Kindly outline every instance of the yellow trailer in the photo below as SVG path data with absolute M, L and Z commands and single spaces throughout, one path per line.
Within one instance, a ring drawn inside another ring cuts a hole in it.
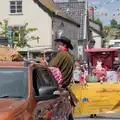
M 77 104 L 77 105 L 74 110 L 74 114 L 77 115 L 92 114 L 105 113 L 109 113 L 120 112 L 120 83 L 118 79 L 117 78 L 117 71 L 116 71 L 112 68 L 114 68 L 113 62 L 115 61 L 116 54 L 118 51 L 118 49 L 110 48 L 104 48 L 98 49 L 92 48 L 94 49 L 89 49 L 85 51 L 89 54 L 89 64 L 90 64 L 95 67 L 97 59 L 101 60 L 108 68 L 107 71 L 107 81 L 103 82 L 92 81 L 91 83 L 90 76 L 86 83 L 77 83 L 71 84 L 71 89 L 78 99 L 79 101 Z

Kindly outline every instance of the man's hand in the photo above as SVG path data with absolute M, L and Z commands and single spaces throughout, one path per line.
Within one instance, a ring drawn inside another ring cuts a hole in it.
M 22 61 L 23 60 L 23 56 L 20 55 L 17 50 L 11 49 L 9 50 L 9 54 L 12 59 L 12 61 Z
M 11 49 L 9 50 L 9 54 L 11 57 L 16 56 L 19 54 L 17 50 Z

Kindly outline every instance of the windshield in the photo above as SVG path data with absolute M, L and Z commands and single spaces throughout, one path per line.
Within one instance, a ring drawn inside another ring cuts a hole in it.
M 27 73 L 27 68 L 0 68 L 0 98 L 7 98 L 11 97 L 12 98 L 26 98 L 27 96 L 27 78 L 28 80 L 27 76 L 28 72 Z

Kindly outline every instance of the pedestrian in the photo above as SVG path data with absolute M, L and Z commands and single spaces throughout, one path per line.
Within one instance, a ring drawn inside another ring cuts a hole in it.
M 72 78 L 73 71 L 74 65 L 74 61 L 72 56 L 69 52 L 69 49 L 73 50 L 73 47 L 70 40 L 69 39 L 65 37 L 60 37 L 62 38 L 56 39 L 55 38 L 56 44 L 58 51 L 57 55 L 49 62 L 48 66 L 51 67 L 56 67 L 60 69 L 62 76 L 62 88 L 67 89 L 70 94 L 71 99 L 71 103 L 74 107 L 78 101 L 74 94 L 73 93 L 70 89 L 69 86 L 71 82 Z
M 75 62 L 73 73 L 73 78 L 72 79 L 74 83 L 79 83 L 80 81 L 80 72 L 81 74 L 80 65 L 78 62 Z
M 81 71 L 79 79 L 80 81 L 80 83 L 84 83 L 85 82 L 84 79 L 85 81 L 84 76 L 84 70 L 81 66 Z

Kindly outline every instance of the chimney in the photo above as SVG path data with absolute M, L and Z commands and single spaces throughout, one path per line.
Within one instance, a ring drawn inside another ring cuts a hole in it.
M 94 7 L 92 6 L 91 5 L 88 9 L 89 19 L 94 20 Z

